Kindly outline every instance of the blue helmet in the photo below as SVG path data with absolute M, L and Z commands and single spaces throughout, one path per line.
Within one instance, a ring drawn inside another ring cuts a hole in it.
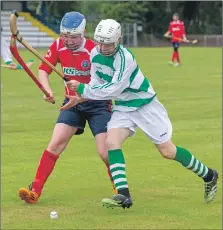
M 60 28 L 60 33 L 62 34 L 66 34 L 73 35 L 80 34 L 83 36 L 86 24 L 86 20 L 83 14 L 82 14 L 78 12 L 72 11 L 74 12 L 69 12 L 65 14 L 61 21 Z

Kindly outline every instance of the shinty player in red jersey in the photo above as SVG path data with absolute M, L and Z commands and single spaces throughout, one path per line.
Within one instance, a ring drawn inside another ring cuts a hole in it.
M 164 37 L 169 37 L 171 33 L 172 37 L 172 39 L 171 39 L 173 47 L 173 52 L 171 61 L 168 63 L 172 65 L 179 66 L 180 64 L 180 62 L 179 51 L 178 51 L 180 44 L 179 40 L 178 40 L 173 37 L 182 38 L 183 38 L 184 42 L 189 42 L 189 41 L 186 36 L 184 22 L 180 20 L 179 21 L 179 17 L 178 13 L 174 13 L 173 16 L 173 21 L 171 21 L 167 32 L 164 35 Z M 174 63 L 175 59 L 177 60 L 175 64 Z
M 59 156 L 64 150 L 73 135 L 83 134 L 86 122 L 87 120 L 91 130 L 91 131 L 95 138 L 97 149 L 99 155 L 106 165 L 109 176 L 114 188 L 114 184 L 109 169 L 106 143 L 107 127 L 107 123 L 110 119 L 111 115 L 111 101 L 107 100 L 101 101 L 92 101 L 84 101 L 68 110 L 62 111 L 60 113 L 55 126 L 52 137 L 47 148 L 43 153 L 34 180 L 29 187 L 29 189 L 23 188 L 19 189 L 19 197 L 27 203 L 36 203 L 41 195 L 42 190 L 45 183 L 52 172 Z M 90 83 L 90 52 L 95 46 L 93 41 L 89 40 L 84 37 L 86 22 L 84 15 L 78 12 L 70 12 L 65 14 L 61 21 L 60 30 L 61 36 L 52 44 L 45 57 L 49 61 L 55 66 L 59 61 L 62 67 L 64 75 L 70 80 L 76 80 L 82 83 Z M 52 102 L 54 99 L 53 92 L 50 86 L 48 77 L 52 71 L 46 64 L 42 63 L 39 69 L 39 73 L 38 77 L 45 89 L 52 95 L 48 98 L 44 96 L 45 101 Z M 66 87 L 66 95 L 75 95 L 75 93 Z M 65 98 L 64 103 L 65 105 L 69 100 L 69 98 Z

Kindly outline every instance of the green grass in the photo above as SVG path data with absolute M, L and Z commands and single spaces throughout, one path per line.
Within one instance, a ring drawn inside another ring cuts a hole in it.
M 53 173 L 47 183 L 39 203 L 35 205 L 27 205 L 18 198 L 17 194 L 19 187 L 25 187 L 33 180 L 39 160 L 50 139 L 63 97 L 63 83 L 55 73 L 50 76 L 56 99 L 56 104 L 52 105 L 43 101 L 42 94 L 29 78 L 24 71 L 11 71 L 3 68 L 1 75 L 3 87 L 2 92 L 2 152 L 1 156 L 2 182 L 1 206 L 2 214 L 1 224 L 3 229 L 148 229 L 221 229 L 222 177 L 222 164 L 221 101 L 222 94 L 221 72 L 222 54 L 220 48 L 196 48 L 182 47 L 180 51 L 183 65 L 177 68 L 167 65 L 171 52 L 171 48 L 146 48 L 132 49 L 144 74 L 149 78 L 160 100 L 167 109 L 173 125 L 173 141 L 178 145 L 188 148 L 205 164 L 218 170 L 220 175 L 218 194 L 215 201 L 208 205 L 204 203 L 203 196 L 204 190 L 202 180 L 176 162 L 164 160 L 156 150 L 153 145 L 139 129 L 135 138 L 128 139 L 124 146 L 124 152 L 127 164 L 128 179 L 134 203 L 133 207 L 129 210 L 117 209 L 107 209 L 101 206 L 100 202 L 102 198 L 112 196 L 112 190 L 103 164 L 97 155 L 94 139 L 87 127 L 84 135 L 73 138 L 65 152 L 60 157 Z M 59 219 L 51 220 L 48 215 L 54 210 L 59 213 Z M 21 52 L 25 60 L 33 58 L 29 52 Z M 35 59 L 32 69 L 36 74 L 39 62 Z M 45 54 L 45 49 L 40 51 Z

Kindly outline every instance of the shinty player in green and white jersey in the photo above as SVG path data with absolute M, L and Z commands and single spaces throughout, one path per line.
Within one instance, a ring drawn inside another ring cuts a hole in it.
M 109 149 L 108 154 L 110 169 L 118 194 L 111 198 L 106 198 L 102 200 L 103 205 L 109 207 L 118 207 L 129 208 L 133 203 L 130 195 L 128 183 L 126 177 L 126 169 L 124 157 L 122 150 L 122 144 L 127 138 L 135 133 L 136 127 L 139 127 L 155 145 L 164 158 L 174 160 L 180 163 L 186 168 L 192 171 L 204 180 L 205 186 L 204 198 L 206 203 L 212 201 L 216 195 L 218 174 L 216 170 L 210 169 L 201 162 L 187 149 L 174 145 L 171 140 L 172 134 L 172 126 L 166 110 L 162 104 L 158 100 L 150 82 L 144 76 L 139 68 L 133 55 L 129 50 L 120 45 L 121 31 L 121 27 L 119 23 L 111 19 L 107 19 L 100 22 L 96 28 L 94 36 L 97 46 L 91 51 L 91 82 L 88 84 L 83 84 L 76 81 L 71 81 L 67 82 L 67 86 L 73 90 L 77 91 L 84 99 L 102 100 L 113 99 L 115 103 L 111 119 L 108 124 L 107 144 Z M 80 101 L 80 97 L 70 96 L 70 102 L 60 109 L 62 110 L 67 109 Z

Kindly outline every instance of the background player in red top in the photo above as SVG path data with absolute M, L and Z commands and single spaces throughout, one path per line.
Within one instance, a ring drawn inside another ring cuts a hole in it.
M 46 150 L 44 151 L 38 167 L 34 181 L 29 187 L 29 189 L 23 188 L 19 190 L 19 197 L 27 203 L 36 203 L 41 195 L 44 184 L 51 173 L 60 154 L 63 152 L 72 136 L 84 133 L 85 124 L 87 120 L 95 139 L 98 153 L 108 168 L 107 149 L 106 142 L 107 122 L 110 120 L 111 114 L 110 106 L 112 102 L 108 100 L 100 101 L 94 101 L 92 100 L 83 102 L 75 106 L 68 110 L 62 111 L 60 113 L 55 126 L 52 137 Z M 60 30 L 61 36 L 52 44 L 45 57 L 49 61 L 55 66 L 59 61 L 62 67 L 64 75 L 70 80 L 76 80 L 83 83 L 90 83 L 90 52 L 94 47 L 94 42 L 85 38 L 84 36 L 86 21 L 84 16 L 78 12 L 70 12 L 65 14 L 61 22 Z M 45 89 L 52 95 L 48 98 L 44 95 L 44 99 L 50 103 L 53 99 L 53 92 L 50 87 L 48 75 L 53 71 L 45 64 L 43 62 L 39 68 L 39 79 Z M 66 95 L 75 95 L 75 93 L 66 87 Z M 65 105 L 69 100 L 69 98 L 65 98 L 64 103 Z M 108 169 L 108 173 L 112 181 L 109 169 Z
M 179 40 L 173 38 L 173 37 L 182 38 L 183 38 L 184 42 L 189 42 L 186 36 L 185 30 L 184 23 L 183 21 L 179 20 L 179 16 L 177 13 L 173 14 L 173 21 L 171 21 L 167 32 L 163 35 L 166 37 L 169 37 L 171 33 L 172 37 L 172 39 L 171 39 L 173 47 L 173 52 L 171 61 L 169 62 L 172 66 L 174 63 L 175 58 L 177 61 L 175 64 L 175 66 L 179 66 L 180 62 L 179 52 L 178 49 L 180 45 L 180 44 Z

